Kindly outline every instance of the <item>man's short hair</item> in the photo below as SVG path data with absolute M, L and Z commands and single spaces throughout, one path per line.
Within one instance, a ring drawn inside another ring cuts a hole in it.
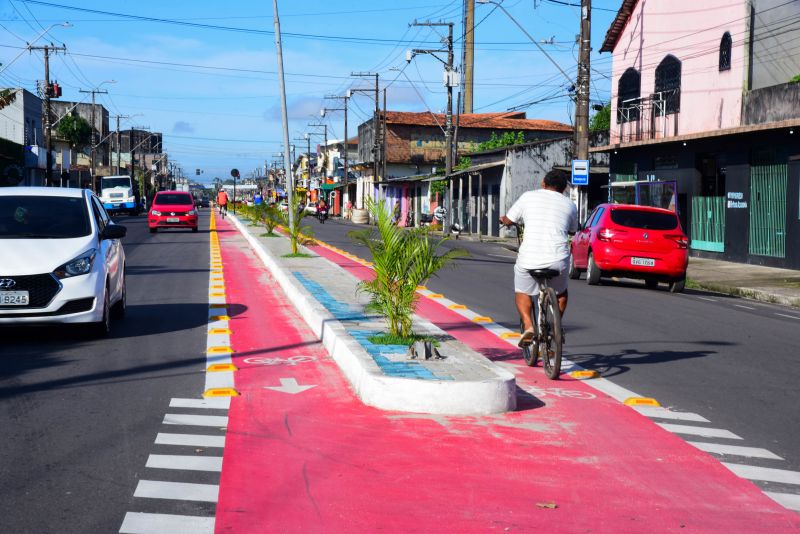
M 543 180 L 544 185 L 550 188 L 552 188 L 561 193 L 565 191 L 568 181 L 566 174 L 562 170 L 553 169 L 546 174 Z

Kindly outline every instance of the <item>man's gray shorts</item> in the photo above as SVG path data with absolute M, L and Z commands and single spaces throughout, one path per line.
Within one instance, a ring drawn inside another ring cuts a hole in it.
M 534 296 L 539 294 L 539 285 L 536 280 L 529 274 L 529 270 L 522 268 L 515 264 L 514 269 L 514 284 L 516 293 L 522 293 Z M 548 268 L 560 271 L 559 275 L 550 279 L 548 284 L 560 295 L 567 291 L 568 283 L 568 259 L 567 259 L 549 266 Z

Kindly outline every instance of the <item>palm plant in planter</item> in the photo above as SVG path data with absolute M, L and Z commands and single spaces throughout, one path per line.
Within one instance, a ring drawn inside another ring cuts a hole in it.
M 444 267 L 452 264 L 453 260 L 466 255 L 466 250 L 454 249 L 437 254 L 438 249 L 448 238 L 439 238 L 431 235 L 426 228 L 402 229 L 393 223 L 391 212 L 382 201 L 377 203 L 368 197 L 364 202 L 377 226 L 349 233 L 353 240 L 366 246 L 371 251 L 375 278 L 359 283 L 359 290 L 366 292 L 371 298 L 366 310 L 381 314 L 387 321 L 390 335 L 405 338 L 412 338 L 412 319 L 418 300 L 417 286 L 422 285 Z

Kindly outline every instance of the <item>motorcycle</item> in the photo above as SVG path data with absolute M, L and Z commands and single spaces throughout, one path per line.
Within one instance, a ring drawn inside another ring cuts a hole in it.
M 324 223 L 328 216 L 328 209 L 327 207 L 317 208 L 317 212 L 316 214 L 318 219 L 321 224 L 325 224 Z

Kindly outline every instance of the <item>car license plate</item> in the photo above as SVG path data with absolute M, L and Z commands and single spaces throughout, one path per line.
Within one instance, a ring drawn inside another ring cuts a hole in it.
M 176 217 L 171 217 L 166 219 L 166 221 L 169 223 L 176 223 L 180 222 L 180 219 Z
M 655 260 L 650 258 L 646 258 L 632 257 L 631 262 L 632 265 L 652 267 L 656 266 L 655 265 Z
M 29 291 L 0 291 L 0 305 L 7 306 L 25 306 L 29 304 Z

